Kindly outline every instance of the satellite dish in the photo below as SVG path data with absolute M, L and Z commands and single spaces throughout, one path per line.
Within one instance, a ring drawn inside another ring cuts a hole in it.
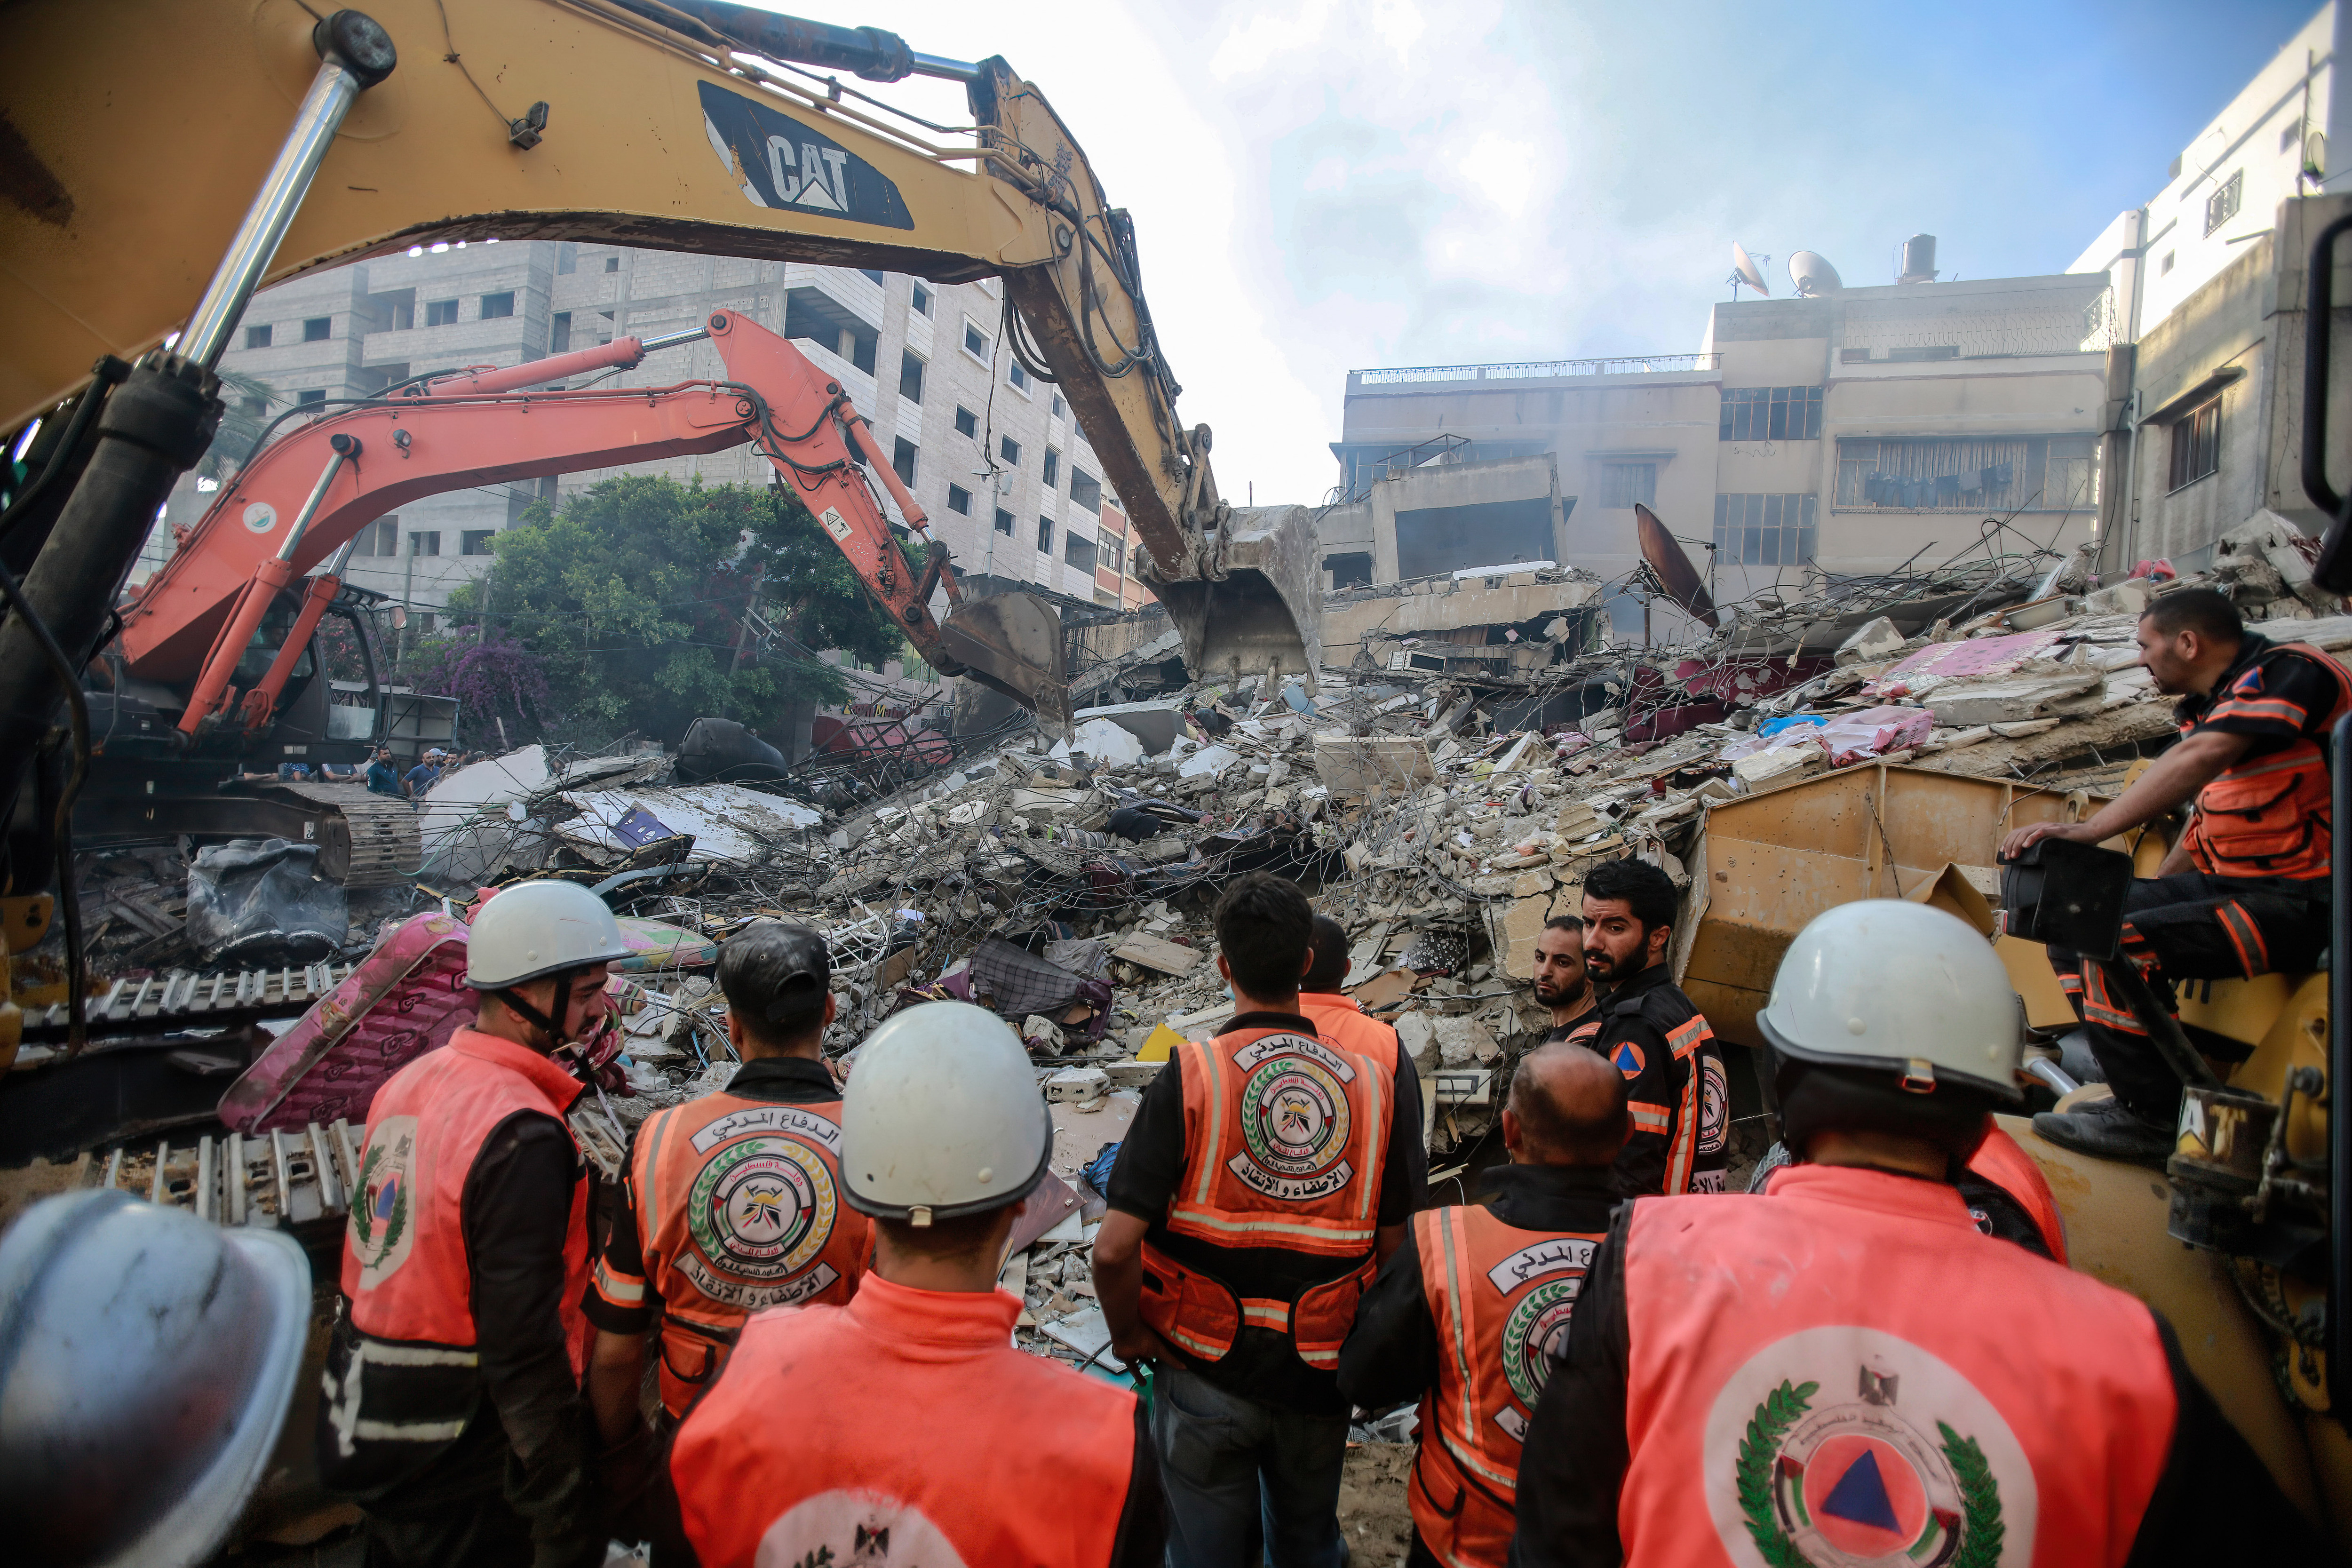
M 1761 268 L 1740 245 L 1736 242 L 1731 247 L 1734 270 L 1731 280 L 1736 285 L 1743 284 L 1763 296 L 1769 297 L 1769 291 Z
M 1797 293 L 1801 296 L 1817 297 L 1836 293 L 1843 289 L 1842 279 L 1834 268 L 1822 256 L 1809 250 L 1800 250 L 1790 257 L 1789 268 Z
M 1638 541 L 1642 555 L 1672 601 L 1711 628 L 1720 625 L 1717 608 L 1696 572 L 1659 518 L 1648 507 L 1636 503 Z

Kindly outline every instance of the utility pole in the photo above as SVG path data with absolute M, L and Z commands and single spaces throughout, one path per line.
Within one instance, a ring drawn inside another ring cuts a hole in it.
M 755 571 L 739 622 L 738 633 L 729 668 L 730 679 L 719 717 L 725 718 L 731 705 L 732 681 L 740 666 L 748 639 L 752 616 L 759 598 L 766 563 L 761 563 Z
M 415 562 L 416 552 L 417 535 L 413 531 L 406 535 L 408 547 L 404 554 L 404 588 L 402 597 L 402 615 L 394 661 L 395 667 L 404 659 L 409 632 L 409 623 L 413 618 L 412 596 Z
M 478 647 L 486 646 L 489 619 L 489 612 L 494 574 L 494 566 L 486 572 L 481 579 L 482 590 L 481 606 L 478 617 Z

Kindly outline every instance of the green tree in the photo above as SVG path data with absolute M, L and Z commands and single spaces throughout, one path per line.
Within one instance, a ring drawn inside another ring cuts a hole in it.
M 460 641 L 486 613 L 544 665 L 551 706 L 583 732 L 613 734 L 632 731 L 675 741 L 698 715 L 725 715 L 759 732 L 773 730 L 798 702 L 840 700 L 847 689 L 838 675 L 801 650 L 839 648 L 869 662 L 895 655 L 899 634 L 806 508 L 790 492 L 753 487 L 684 485 L 659 476 L 622 476 L 598 484 L 557 509 L 541 500 L 494 541 L 496 559 L 488 576 L 452 594 L 446 622 Z M 756 592 L 760 620 L 781 636 L 772 647 L 741 616 Z

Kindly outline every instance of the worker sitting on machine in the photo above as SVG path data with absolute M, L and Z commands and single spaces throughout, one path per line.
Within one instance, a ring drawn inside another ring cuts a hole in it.
M 2079 825 L 2037 824 L 2010 833 L 1999 851 L 2008 861 L 2045 837 L 2094 845 L 2147 823 L 2195 798 L 2196 816 L 2152 879 L 2134 882 L 2126 901 L 2121 951 L 2161 995 L 2168 982 L 2309 971 L 2327 943 L 2326 909 L 2332 841 L 2329 740 L 2333 723 L 2352 706 L 2352 673 L 2314 647 L 2274 643 L 2247 629 L 2225 595 L 2201 588 L 2168 594 L 2146 611 L 2137 629 L 2142 661 L 2158 689 L 2181 697 L 2175 711 L 2183 738 L 2116 800 Z M 2115 1097 L 2034 1118 L 2035 1131 L 2053 1143 L 2093 1155 L 2162 1166 L 2171 1150 L 2182 1085 L 2141 1024 L 2110 990 L 2098 966 L 2054 947 L 2050 955 Z

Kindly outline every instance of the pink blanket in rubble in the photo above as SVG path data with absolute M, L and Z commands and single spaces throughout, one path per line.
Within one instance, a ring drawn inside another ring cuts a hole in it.
M 311 1008 L 230 1087 L 219 1108 L 221 1121 L 243 1133 L 365 1118 L 377 1088 L 408 1061 L 443 1044 L 475 1015 L 478 995 L 466 985 L 467 927 L 461 920 L 436 911 L 414 915 L 381 942 L 346 981 Z

